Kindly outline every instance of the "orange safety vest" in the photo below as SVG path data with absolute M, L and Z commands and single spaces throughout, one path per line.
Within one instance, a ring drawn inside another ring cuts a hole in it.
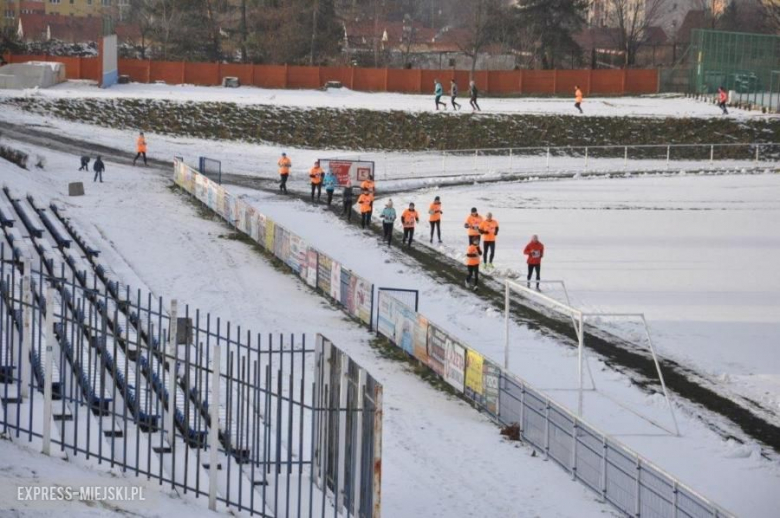
M 499 228 L 498 221 L 494 219 L 489 220 L 485 220 L 481 223 L 479 228 L 485 242 L 494 242 L 496 239 L 496 232 Z
M 478 266 L 480 263 L 480 259 L 481 251 L 479 247 L 474 244 L 468 246 L 466 254 L 466 266 Z
M 419 216 L 417 211 L 413 209 L 406 209 L 402 214 L 402 223 L 404 228 L 415 228 L 415 222 L 419 220 Z
M 290 172 L 291 164 L 291 160 L 287 157 L 283 157 L 278 160 L 279 172 L 280 175 L 288 175 Z
M 375 190 L 375 183 L 374 181 L 369 179 L 370 180 L 364 180 L 361 184 L 361 189 L 366 189 L 371 193 L 373 194 Z
M 583 95 L 581 89 L 576 89 L 575 94 L 575 100 L 577 103 L 581 103 L 583 100 Z
M 483 218 L 477 214 L 476 216 L 470 214 L 466 219 L 465 223 L 465 227 L 469 236 L 479 236 L 480 234 L 479 227 L 483 220 Z
M 366 213 L 371 212 L 372 207 L 373 197 L 371 194 L 361 194 L 358 199 L 358 203 L 360 206 L 360 213 Z
M 323 182 L 322 181 L 324 173 L 320 166 L 315 166 L 311 168 L 309 175 L 311 180 L 311 184 L 318 185 Z
M 138 154 L 139 153 L 146 153 L 147 149 L 147 145 L 144 137 L 140 135 L 137 139 L 136 144 Z
M 432 202 L 429 208 L 429 221 L 432 222 L 441 221 L 441 202 Z

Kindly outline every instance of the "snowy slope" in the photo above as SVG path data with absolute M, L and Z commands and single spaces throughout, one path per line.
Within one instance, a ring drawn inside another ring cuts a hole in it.
M 179 99 L 183 101 L 214 102 L 222 101 L 235 103 L 314 108 L 344 108 L 377 110 L 434 111 L 433 95 L 357 92 L 345 88 L 322 91 L 264 89 L 252 87 L 230 88 L 136 83 L 113 86 L 109 89 L 99 89 L 90 81 L 68 81 L 52 88 L 27 92 L 54 98 L 83 97 L 112 98 Z M 675 96 L 657 95 L 659 96 L 586 98 L 582 106 L 586 116 L 692 117 L 719 117 L 721 112 L 717 106 L 711 104 Z M 485 98 L 480 100 L 480 105 L 484 113 L 539 114 L 576 114 L 572 98 Z M 764 117 L 761 113 L 732 109 L 731 116 L 741 118 Z M 18 95 L 19 91 L 0 91 L 0 95 Z M 470 111 L 467 105 L 462 111 Z M 442 113 L 452 114 L 451 110 Z
M 57 199 L 92 241 L 102 249 L 103 257 L 124 281 L 220 316 L 255 332 L 324 333 L 370 371 L 384 386 L 383 491 L 383 514 L 390 517 L 401 516 L 457 517 L 464 516 L 601 516 L 613 513 L 553 464 L 532 457 L 529 449 L 501 441 L 496 427 L 465 404 L 432 388 L 401 365 L 383 359 L 367 344 L 373 336 L 344 317 L 342 313 L 329 306 L 296 279 L 274 269 L 246 245 L 223 237 L 231 232 L 219 223 L 201 219 L 187 200 L 169 190 L 169 181 L 150 171 L 108 164 L 104 184 L 91 184 L 91 174 L 77 173 L 73 158 L 41 149 L 27 149 L 45 156 L 49 165 L 45 171 L 24 171 L 0 161 L 0 180 L 18 191 L 33 193 L 37 199 Z M 67 198 L 67 181 L 86 181 L 86 197 Z

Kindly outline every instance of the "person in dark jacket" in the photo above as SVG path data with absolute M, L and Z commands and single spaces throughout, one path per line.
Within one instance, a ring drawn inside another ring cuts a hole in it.
M 353 195 L 352 188 L 349 186 L 345 186 L 343 193 L 343 210 L 342 215 L 345 215 L 350 222 L 352 215 Z
M 82 156 L 81 159 L 81 165 L 79 169 L 79 171 L 88 171 L 89 169 L 90 156 Z
M 98 156 L 95 161 L 93 165 L 93 170 L 95 173 L 93 180 L 93 182 L 97 181 L 99 177 L 100 183 L 103 183 L 102 173 L 105 171 L 105 167 L 102 161 L 101 156 Z
M 477 102 L 478 94 L 478 90 L 474 81 L 470 81 L 469 88 L 470 99 L 470 103 L 472 107 L 475 111 L 482 111 Z

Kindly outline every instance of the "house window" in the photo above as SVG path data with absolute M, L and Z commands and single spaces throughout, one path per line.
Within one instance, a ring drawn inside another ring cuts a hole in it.
M 60 4 L 61 2 L 61 0 L 49 0 L 51 4 Z
M 130 2 L 129 0 L 118 0 L 118 5 L 123 6 L 128 6 Z
M 110 7 L 111 5 L 111 0 L 102 0 L 102 5 L 105 7 Z
M 10 19 L 14 19 L 14 10 L 12 9 L 7 9 L 5 12 L 5 18 Z
M 91 0 L 87 0 L 87 5 L 91 5 L 90 6 L 93 4 L 93 1 Z

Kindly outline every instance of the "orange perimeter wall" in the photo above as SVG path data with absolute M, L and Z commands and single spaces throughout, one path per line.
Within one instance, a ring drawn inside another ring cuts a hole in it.
M 119 59 L 119 75 L 129 75 L 131 81 L 145 83 L 160 81 L 170 84 L 220 85 L 224 77 L 238 77 L 242 84 L 268 88 L 319 89 L 328 81 L 338 81 L 350 89 L 374 92 L 423 93 L 432 92 L 434 79 L 440 79 L 447 93 L 450 80 L 454 78 L 458 84 L 462 95 L 466 94 L 469 75 L 468 71 L 337 67 L 324 67 L 178 62 Z M 546 70 L 476 71 L 475 82 L 482 93 L 497 95 L 572 95 L 575 86 L 579 86 L 586 95 L 632 95 L 658 92 L 658 71 L 654 69 L 586 70 Z M 98 58 L 87 58 L 34 55 L 5 55 L 9 63 L 32 61 L 57 61 L 65 64 L 68 79 L 82 79 L 99 80 L 100 75 Z

